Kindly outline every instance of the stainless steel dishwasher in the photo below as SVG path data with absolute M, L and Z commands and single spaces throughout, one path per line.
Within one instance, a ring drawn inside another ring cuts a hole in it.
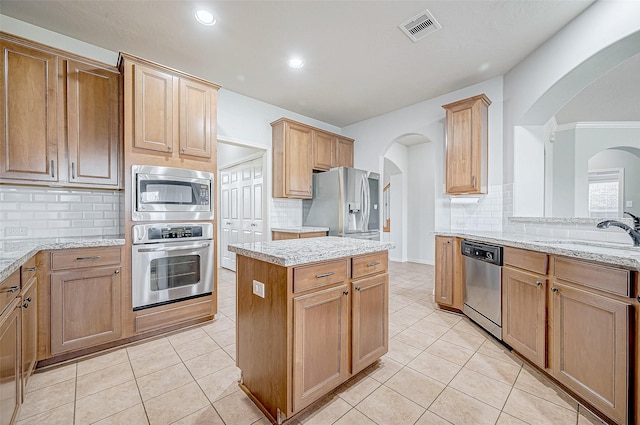
M 464 268 L 465 280 L 463 313 L 501 341 L 502 339 L 501 292 L 501 270 L 503 263 L 503 247 L 473 241 L 463 240 L 461 244 L 461 252 L 464 258 Z

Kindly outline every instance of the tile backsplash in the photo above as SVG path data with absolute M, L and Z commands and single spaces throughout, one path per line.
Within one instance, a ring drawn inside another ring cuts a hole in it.
M 124 233 L 121 228 L 124 206 L 123 191 L 15 186 L 0 184 L 0 239 L 32 239 L 39 238 L 118 235 Z M 26 235 L 20 233 L 17 229 L 26 230 Z
M 298 199 L 271 198 L 270 211 L 270 228 L 276 228 L 302 226 L 302 200 Z
M 479 231 L 502 231 L 503 223 L 503 218 L 512 215 L 513 202 L 512 201 L 512 184 L 500 185 L 489 186 L 487 194 L 467 197 L 451 197 L 451 230 L 456 231 L 472 230 Z M 477 200 L 477 203 L 465 203 L 472 200 Z

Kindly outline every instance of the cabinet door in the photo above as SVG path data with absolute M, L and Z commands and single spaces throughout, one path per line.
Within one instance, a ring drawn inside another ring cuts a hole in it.
M 58 60 L 55 54 L 33 49 L 5 41 L 0 41 L 2 48 L 1 74 L 3 81 L 0 88 L 1 105 L 0 150 L 0 178 L 54 182 L 58 181 L 57 132 L 57 94 Z
M 553 318 L 552 330 L 553 334 L 553 376 L 618 423 L 626 423 L 628 410 L 630 353 L 629 340 L 631 305 L 593 293 L 580 290 L 554 282 L 552 290 Z
M 180 155 L 187 155 L 205 158 L 211 158 L 213 141 L 215 137 L 215 130 L 213 127 L 212 113 L 215 103 L 216 92 L 210 86 L 183 78 L 180 79 L 179 100 L 180 120 L 179 124 L 180 128 L 180 137 L 179 141 L 180 151 Z
M 547 282 L 546 277 L 521 271 L 506 266 L 502 270 L 502 323 L 503 340 L 521 354 L 537 365 L 542 368 L 546 368 L 546 294 Z
M 312 174 L 311 159 L 312 129 L 307 127 L 287 122 L 285 130 L 285 144 L 284 142 L 285 158 L 284 164 L 285 170 L 285 195 L 288 197 L 301 198 L 312 198 Z
M 0 425 L 11 425 L 16 416 L 21 402 L 20 357 L 20 316 L 17 302 L 14 301 L 0 318 Z
M 26 387 L 29 377 L 35 368 L 37 359 L 38 341 L 38 319 L 37 278 L 33 277 L 27 284 L 21 298 L 22 330 L 22 374 L 22 401 L 26 392 Z
M 339 138 L 336 138 L 335 151 L 333 167 L 339 167 L 343 166 L 348 167 L 353 167 L 354 159 L 354 150 L 353 141 Z
M 118 177 L 119 123 L 118 96 L 119 75 L 97 67 L 69 60 L 67 64 L 68 146 L 69 158 L 69 183 L 75 183 L 118 186 L 119 181 Z
M 329 170 L 334 162 L 334 156 L 335 146 L 334 148 L 335 138 L 331 134 L 313 130 L 313 169 L 320 170 Z
M 440 305 L 449 306 L 453 306 L 453 292 L 454 270 L 454 239 L 450 237 L 446 237 L 436 236 L 435 264 L 435 302 Z
M 342 285 L 333 288 L 294 298 L 293 351 L 293 411 L 297 412 L 333 389 L 348 377 L 349 307 L 349 292 L 346 285 Z
M 446 165 L 446 183 L 447 193 L 477 193 L 476 187 L 478 171 L 476 165 L 477 148 L 473 142 L 472 135 L 472 112 L 471 108 L 464 108 L 459 110 L 447 111 L 447 136 Z
M 355 374 L 368 366 L 388 351 L 388 273 L 352 282 L 352 368 L 351 373 Z
M 172 152 L 174 137 L 174 114 L 174 77 L 170 74 L 137 63 L 133 65 L 135 70 L 134 95 L 134 147 L 149 150 L 163 152 Z
M 67 351 L 80 349 L 93 346 L 120 338 L 121 332 L 121 283 L 119 267 L 104 267 L 62 272 L 51 273 L 51 354 L 57 354 Z

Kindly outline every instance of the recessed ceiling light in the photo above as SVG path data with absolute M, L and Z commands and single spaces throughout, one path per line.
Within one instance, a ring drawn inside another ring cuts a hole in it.
M 288 61 L 288 66 L 291 68 L 295 69 L 299 69 L 303 67 L 304 65 L 304 63 L 302 59 L 298 58 L 293 58 Z
M 198 22 L 202 24 L 207 26 L 211 26 L 215 25 L 216 21 L 212 13 L 206 10 L 199 10 L 195 12 L 195 17 Z

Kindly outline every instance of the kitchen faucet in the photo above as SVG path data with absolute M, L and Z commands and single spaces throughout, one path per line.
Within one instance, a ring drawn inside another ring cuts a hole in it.
M 636 216 L 635 215 L 625 211 L 623 214 L 623 215 L 627 215 L 633 219 L 634 224 L 634 228 L 636 231 L 640 231 L 640 218 Z
M 605 220 L 598 223 L 596 227 L 601 229 L 605 229 L 612 225 L 620 228 L 627 232 L 627 233 L 632 239 L 634 246 L 640 246 L 640 232 L 621 222 L 613 220 Z

